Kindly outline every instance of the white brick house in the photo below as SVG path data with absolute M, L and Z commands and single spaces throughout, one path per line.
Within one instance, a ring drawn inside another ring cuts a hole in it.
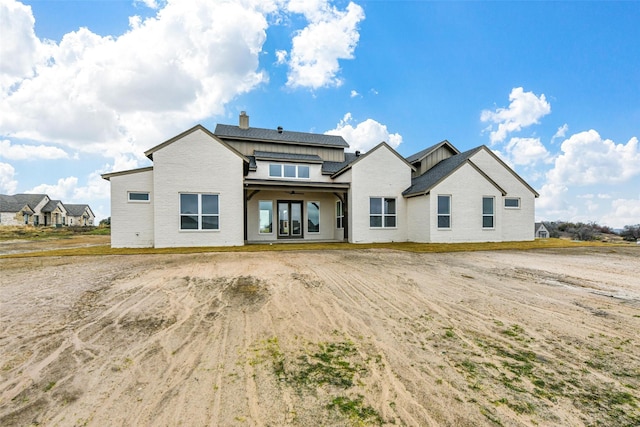
M 364 154 L 346 152 L 348 145 L 343 137 L 249 127 L 249 117 L 243 112 L 238 126 L 219 124 L 213 133 L 199 125 L 145 152 L 153 162 L 153 167 L 104 174 L 103 178 L 111 182 L 112 247 L 226 246 L 257 242 L 317 241 L 382 242 L 452 242 L 533 240 L 534 200 L 539 194 L 483 145 L 462 154 L 446 140 L 405 159 L 384 142 Z

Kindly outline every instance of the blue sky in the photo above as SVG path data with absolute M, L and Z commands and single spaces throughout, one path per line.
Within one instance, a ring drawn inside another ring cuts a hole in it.
M 490 2 L 251 0 L 223 1 L 94 0 L 74 1 L 34 0 L 0 0 L 0 193 L 39 192 L 69 203 L 89 203 L 100 219 L 109 216 L 109 186 L 100 173 L 150 165 L 142 152 L 199 123 L 213 130 L 217 123 L 236 124 L 239 111 L 248 111 L 252 126 L 344 135 L 354 150 L 365 151 L 385 139 L 405 157 L 446 138 L 462 151 L 484 144 L 496 152 L 541 194 L 536 203 L 536 220 L 594 221 L 617 228 L 640 222 L 640 2 Z

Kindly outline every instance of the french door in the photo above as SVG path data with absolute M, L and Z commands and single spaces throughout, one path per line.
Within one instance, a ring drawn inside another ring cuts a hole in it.
M 303 213 L 302 209 L 303 205 L 302 201 L 277 201 L 278 209 L 278 238 L 303 238 Z

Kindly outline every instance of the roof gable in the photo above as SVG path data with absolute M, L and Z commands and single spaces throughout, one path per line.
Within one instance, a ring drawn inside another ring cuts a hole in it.
M 29 205 L 23 201 L 16 200 L 15 196 L 5 195 L 0 195 L 0 212 L 27 212 L 34 213 L 34 211 Z
M 453 155 L 460 154 L 459 150 L 452 145 L 448 140 L 444 140 L 439 143 L 429 147 L 425 149 L 406 158 L 409 163 L 414 163 L 423 159 L 440 148 L 444 147 L 450 150 Z
M 511 168 L 503 161 L 491 150 L 485 145 L 483 145 L 477 148 L 483 149 L 486 152 L 492 157 L 508 171 L 519 181 L 528 189 L 533 193 L 536 198 L 539 197 L 539 193 L 536 191 L 522 178 Z
M 289 131 L 285 130 L 277 130 L 251 127 L 247 129 L 242 129 L 238 126 L 222 124 L 218 124 L 215 129 L 214 134 L 220 138 L 257 141 L 267 141 L 283 143 L 342 148 L 349 148 L 349 144 L 341 136 Z
M 85 204 L 66 204 L 64 205 L 67 210 L 67 214 L 70 216 L 81 216 L 86 212 L 90 213 L 94 217 L 93 213 L 90 208 L 89 205 Z
M 110 178 L 120 176 L 144 172 L 153 171 L 153 167 L 151 166 L 152 167 L 147 167 L 134 169 L 130 170 L 114 172 L 102 174 L 101 177 L 106 180 L 110 180 Z
M 344 162 L 344 166 L 331 175 L 331 178 L 335 178 L 345 172 L 363 159 L 379 149 L 385 148 L 396 156 L 400 160 L 408 166 L 410 170 L 415 171 L 415 167 L 409 163 L 406 159 L 399 154 L 391 147 L 384 141 L 379 144 L 364 154 L 357 156 L 350 162 Z
M 403 192 L 403 195 L 408 197 L 426 194 L 434 187 L 452 174 L 466 164 L 470 165 L 488 181 L 493 185 L 504 195 L 506 195 L 505 191 L 476 165 L 471 160 L 472 156 L 482 149 L 483 146 L 481 146 L 453 156 L 440 162 L 423 174 L 418 177 L 412 179 L 412 183 L 410 187 Z
M 190 129 L 148 150 L 144 153 L 149 159 L 153 161 L 153 153 L 160 150 L 173 143 L 180 140 L 185 137 L 197 131 L 201 131 L 208 135 L 214 140 L 222 145 L 237 155 L 247 163 L 249 163 L 249 159 L 215 135 L 203 126 L 199 124 Z

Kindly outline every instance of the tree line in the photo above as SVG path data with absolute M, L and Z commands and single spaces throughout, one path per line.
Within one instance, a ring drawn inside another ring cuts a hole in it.
M 550 237 L 557 237 L 568 236 L 576 240 L 588 241 L 597 239 L 603 234 L 609 234 L 618 235 L 627 241 L 637 241 L 640 237 L 640 224 L 632 225 L 626 225 L 622 230 L 617 232 L 609 226 L 601 225 L 594 222 L 585 223 L 579 222 L 575 223 L 562 221 L 554 221 L 552 222 L 543 222 L 549 233 Z

